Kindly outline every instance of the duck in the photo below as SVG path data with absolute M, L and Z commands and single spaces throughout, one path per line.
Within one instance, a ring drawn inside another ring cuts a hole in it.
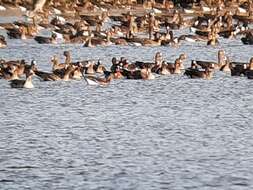
M 33 39 L 40 44 L 57 44 L 57 40 L 55 39 L 57 39 L 57 35 L 54 33 L 52 33 L 51 37 L 37 36 Z
M 30 89 L 35 87 L 34 86 L 32 83 L 32 77 L 34 74 L 34 72 L 32 68 L 29 70 L 30 71 L 26 73 L 26 80 L 18 80 L 20 79 L 11 80 L 10 83 L 11 88 L 26 88 Z
M 0 35 L 0 48 L 5 48 L 7 45 L 7 43 L 4 36 L 2 35 Z

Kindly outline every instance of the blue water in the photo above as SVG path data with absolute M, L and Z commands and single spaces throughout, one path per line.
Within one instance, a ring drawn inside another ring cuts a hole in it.
M 212 189 L 253 189 L 253 121 L 252 117 L 253 109 L 253 95 L 252 81 L 242 77 L 233 77 L 217 71 L 212 80 L 190 79 L 182 75 L 158 76 L 153 81 L 115 80 L 107 87 L 89 87 L 84 80 L 64 82 L 42 82 L 34 78 L 34 89 L 11 89 L 8 81 L 0 80 L 0 189 L 133 189 L 171 189 L 175 190 L 188 189 L 197 189 L 201 190 Z M 47 71 L 51 70 L 50 59 L 55 54 L 60 56 L 63 62 L 63 51 L 67 50 L 71 52 L 73 60 L 99 59 L 109 70 L 112 57 L 127 57 L 130 62 L 138 60 L 147 61 L 152 61 L 156 52 L 161 51 L 166 60 L 172 62 L 183 52 L 187 53 L 186 67 L 190 65 L 191 59 L 216 61 L 218 49 L 224 49 L 232 61 L 242 61 L 246 62 L 251 58 L 252 46 L 242 46 L 239 38 L 231 41 L 220 39 L 222 43 L 217 47 L 208 47 L 202 43 L 183 43 L 179 48 L 163 47 L 150 48 L 140 47 L 121 47 L 113 46 L 109 47 L 85 48 L 80 45 L 38 45 L 32 40 L 8 40 L 8 47 L 0 50 L 0 57 L 8 60 L 23 59 L 30 61 L 35 58 L 39 68 Z

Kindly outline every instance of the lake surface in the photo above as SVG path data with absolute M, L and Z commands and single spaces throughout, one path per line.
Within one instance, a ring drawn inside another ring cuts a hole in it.
M 253 116 L 253 95 L 252 81 L 242 77 L 233 77 L 217 71 L 212 80 L 190 79 L 182 75 L 160 76 L 151 81 L 123 80 L 115 80 L 107 87 L 96 87 L 88 86 L 84 80 L 65 82 L 41 82 L 34 77 L 34 89 L 11 89 L 8 82 L 0 79 L 0 189 L 99 189 L 136 189 L 141 190 L 156 189 L 196 189 L 200 190 L 213 189 L 231 189 L 240 190 L 253 188 Z M 51 70 L 50 59 L 55 54 L 60 55 L 63 62 L 63 51 L 67 50 L 71 51 L 73 60 L 100 59 L 109 69 L 112 57 L 119 57 L 124 56 L 131 60 L 152 61 L 156 52 L 160 50 L 167 61 L 173 61 L 184 51 L 188 56 L 186 63 L 186 67 L 190 65 L 191 59 L 210 60 L 216 61 L 218 49 L 224 49 L 232 61 L 248 61 L 252 55 L 252 46 L 243 46 L 239 38 L 235 40 L 221 40 L 221 45 L 217 47 L 208 47 L 202 43 L 193 44 L 184 42 L 179 48 L 163 47 L 152 48 L 138 47 L 121 47 L 117 46 L 92 48 L 84 48 L 80 45 L 38 45 L 32 40 L 8 40 L 8 48 L 0 50 L 0 57 L 8 60 L 23 59 L 30 61 L 35 58 L 39 68 L 47 71 Z

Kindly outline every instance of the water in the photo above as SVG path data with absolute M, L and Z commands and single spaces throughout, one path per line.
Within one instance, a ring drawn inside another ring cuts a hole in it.
M 1 107 L 0 116 L 0 189 L 133 189 L 171 189 L 175 190 L 188 189 L 197 189 L 201 190 L 210 189 L 253 189 L 253 133 L 252 128 L 253 96 L 252 81 L 241 77 L 231 77 L 218 71 L 212 80 L 190 79 L 182 75 L 166 76 L 159 76 L 153 81 L 115 80 L 107 88 L 86 86 L 85 81 L 55 82 L 41 82 L 34 77 L 34 89 L 11 89 L 7 81 L 0 80 Z M 206 46 L 202 43 L 193 44 L 184 43 L 179 48 L 161 47 L 154 48 L 136 47 L 115 47 L 84 48 L 79 45 L 38 45 L 32 40 L 23 41 L 17 40 L 8 40 L 8 48 L 0 50 L 0 58 L 9 59 L 18 59 L 25 58 L 28 62 L 36 58 L 39 68 L 47 71 L 51 69 L 50 58 L 55 54 L 62 56 L 64 50 L 71 50 L 73 60 L 100 59 L 109 69 L 112 56 L 126 56 L 130 61 L 141 60 L 151 61 L 157 51 L 161 51 L 167 61 L 173 61 L 184 51 L 188 56 L 185 66 L 189 66 L 191 59 L 210 60 L 216 61 L 218 49 L 224 49 L 232 61 L 247 61 L 251 58 L 252 46 L 242 46 L 240 40 L 231 40 L 222 40 L 221 45 L 215 48 Z

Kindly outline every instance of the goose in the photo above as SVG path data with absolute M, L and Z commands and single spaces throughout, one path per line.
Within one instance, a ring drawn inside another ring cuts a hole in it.
M 158 70 L 158 74 L 163 75 L 168 75 L 172 74 L 168 66 L 169 65 L 165 63 L 167 62 L 163 61 L 161 68 Z
M 165 39 L 166 40 L 162 40 L 161 45 L 165 46 L 168 45 L 175 47 L 177 47 L 179 44 L 180 40 L 183 40 L 180 38 L 174 37 L 173 31 L 169 31 L 168 34 L 169 34 L 169 38 Z
M 76 67 L 76 66 L 71 63 L 72 64 L 67 65 L 64 68 L 55 70 L 53 72 L 54 75 L 58 76 L 57 78 L 58 81 L 58 77 L 62 80 L 64 81 L 68 81 L 73 78 L 73 72 L 75 71 Z
M 245 71 L 245 75 L 246 75 L 248 79 L 253 79 L 253 58 L 250 59 L 249 68 L 248 66 L 246 73 Z
M 86 81 L 88 85 L 94 85 L 98 86 L 97 85 L 101 86 L 105 86 L 109 85 L 109 84 L 112 80 L 112 76 L 110 75 L 104 78 L 101 78 L 93 76 L 85 76 L 84 78 Z
M 249 62 L 249 64 L 245 65 L 247 64 L 243 64 L 243 68 L 240 67 L 242 66 L 238 66 L 239 69 L 236 70 L 239 70 L 239 72 L 235 74 L 239 74 L 242 75 L 247 76 L 248 79 L 253 79 L 253 57 L 252 57 Z M 232 75 L 232 71 L 234 75 L 235 73 L 235 71 L 233 71 L 237 69 L 232 68 L 231 73 Z
M 194 35 L 188 34 L 190 35 L 182 35 L 179 37 L 179 41 L 184 40 L 188 42 L 207 42 L 208 38 L 206 36 Z
M 10 39 L 20 39 L 24 40 L 27 39 L 26 32 L 25 34 L 25 29 L 22 25 L 21 27 L 13 28 L 8 28 L 7 30 L 7 34 Z
M 252 45 L 253 43 L 253 33 L 251 32 L 247 32 L 245 36 L 246 37 L 242 37 L 241 40 L 243 44 L 248 45 Z
M 118 65 L 114 73 L 112 73 L 113 75 L 113 79 L 120 79 L 124 78 L 123 73 L 122 75 L 121 70 L 119 66 Z
M 116 38 L 118 39 L 113 40 L 115 44 L 115 45 L 119 45 L 126 46 L 128 45 L 128 43 L 125 39 L 121 38 Z
M 152 74 L 151 69 L 152 68 L 149 68 L 145 67 L 147 68 L 143 68 L 139 70 L 130 71 L 125 69 L 122 70 L 123 77 L 124 76 L 128 79 L 132 79 L 139 80 L 137 79 L 150 80 L 155 79 L 155 76 Z
M 184 66 L 183 61 L 186 60 L 187 56 L 185 53 L 184 53 L 180 54 L 180 55 L 178 59 L 179 59 L 179 66 L 180 70 L 184 70 L 185 67 Z
M 17 80 L 11 80 L 10 83 L 11 88 L 34 88 L 34 87 L 32 83 L 32 77 L 34 74 L 34 73 L 33 69 L 30 69 L 28 73 L 26 75 L 26 80 L 21 80 L 15 79 Z
M 207 45 L 216 46 L 218 43 L 219 45 L 219 42 L 217 38 L 216 37 L 212 37 L 211 39 L 207 41 Z
M 62 79 L 60 77 L 53 73 L 44 72 L 42 71 L 36 70 L 35 73 L 35 75 L 42 79 L 44 81 L 57 81 Z
M 20 27 L 22 27 L 24 29 L 25 33 L 25 34 L 27 37 L 31 37 L 35 36 L 38 32 L 38 25 L 36 24 L 36 20 L 34 16 L 32 19 L 32 23 L 25 22 L 19 21 L 17 21 L 13 22 L 14 25 Z
M 186 68 L 184 75 L 185 75 L 191 78 L 201 78 L 209 80 L 213 77 L 213 70 L 209 68 L 208 68 L 204 70 L 200 70 L 197 68 L 188 68 L 187 70 Z
M 248 79 L 253 79 L 253 70 L 248 70 L 247 72 L 246 70 L 246 75 Z
M 143 80 L 151 80 L 155 79 L 155 77 L 151 71 L 151 68 L 143 68 L 145 69 L 141 69 L 141 76 Z
M 0 48 L 5 48 L 7 45 L 7 43 L 4 36 L 2 35 L 0 35 Z
M 52 33 L 51 37 L 37 36 L 33 39 L 40 44 L 55 44 L 58 42 L 56 41 L 57 35 L 54 33 Z
M 222 71 L 226 73 L 231 73 L 230 63 L 228 59 L 226 59 L 225 62 L 225 64 L 220 67 L 220 71 Z
M 225 52 L 222 48 L 222 50 L 220 50 L 219 49 L 217 58 L 218 60 L 218 64 L 219 68 L 220 68 L 226 64 L 226 60 L 228 59 L 225 54 Z
M 110 32 L 106 32 L 106 39 L 98 38 L 93 38 L 91 37 L 95 35 L 94 34 L 90 35 L 87 39 L 87 40 L 84 45 L 84 47 L 94 47 L 99 45 L 101 46 L 105 46 L 112 45 L 112 43 L 110 39 L 111 38 L 111 34 Z
M 16 69 L 17 71 L 18 76 L 20 77 L 25 73 L 26 69 L 26 65 L 25 60 L 21 60 L 20 64 L 18 64 Z
M 18 28 L 18 26 L 17 26 L 12 23 L 0 23 L 0 29 L 4 29 L 8 30 L 9 29 Z
M 63 55 L 65 56 L 65 65 L 69 65 L 71 62 L 71 55 L 69 51 L 64 51 Z
M 153 40 L 149 39 L 145 39 L 142 41 L 142 45 L 144 46 L 153 47 L 157 46 L 161 46 L 162 39 Z
M 11 66 L 1 68 L 1 74 L 2 78 L 4 78 L 6 80 L 12 80 L 19 79 L 18 73 L 17 66 L 13 65 L 9 65 Z
M 178 57 L 175 61 L 175 62 L 174 66 L 175 65 L 174 69 L 173 74 L 181 74 L 181 62 L 179 58 Z
M 52 71 L 64 69 L 67 67 L 67 64 L 60 64 L 58 59 L 56 55 L 54 55 L 51 60 L 52 66 Z
M 86 74 L 95 74 L 96 72 L 94 69 L 94 64 L 95 66 L 94 62 L 90 61 L 90 63 L 89 61 L 87 65 L 86 63 L 85 70 L 86 68 L 85 73 Z
M 106 70 L 105 66 L 100 63 L 100 61 L 98 61 L 97 64 L 94 65 L 94 71 L 95 69 L 96 73 L 100 73 L 101 74 L 105 72 L 103 71 L 107 71 Z
M 215 62 L 209 61 L 196 60 L 192 60 L 192 64 L 195 64 L 201 67 L 202 69 L 213 68 L 217 67 L 219 65 Z
M 77 66 L 74 70 L 72 74 L 72 79 L 79 80 L 81 80 L 82 76 L 83 78 L 83 73 L 82 68 L 83 67 Z
M 96 46 L 92 44 L 91 39 L 92 39 L 90 35 L 89 38 L 88 36 L 83 46 L 84 47 L 94 47 Z
M 230 65 L 231 72 L 231 76 L 245 76 L 246 74 L 247 69 L 248 67 L 248 63 L 235 62 L 231 62 Z

